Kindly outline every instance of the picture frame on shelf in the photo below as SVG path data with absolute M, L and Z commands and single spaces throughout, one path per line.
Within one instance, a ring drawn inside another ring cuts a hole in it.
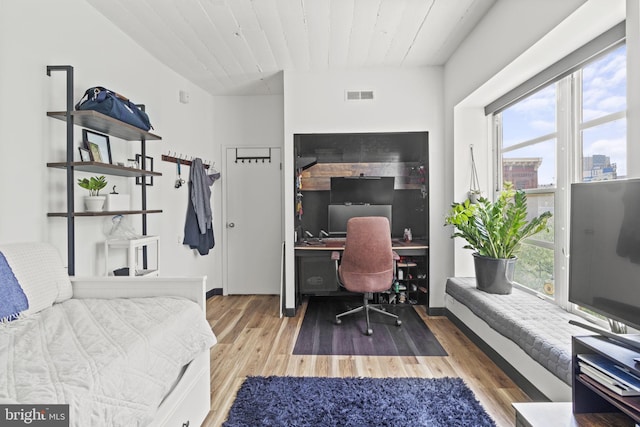
M 93 161 L 112 164 L 112 160 L 109 137 L 110 136 L 83 129 L 83 142 L 86 148 L 90 153 L 92 162 Z
M 141 180 L 145 179 L 146 186 L 153 186 L 153 176 L 148 176 L 140 176 L 136 177 L 136 185 L 142 185 L 143 181 Z M 145 156 L 145 165 L 144 170 L 153 172 L 153 157 Z M 140 154 L 136 154 L 135 158 L 138 165 L 142 168 L 142 157 Z
M 90 157 L 91 161 L 104 163 L 102 160 L 101 154 L 98 145 L 94 143 L 87 143 L 87 148 L 90 154 Z
M 91 154 L 89 150 L 83 147 L 78 147 L 78 149 L 80 157 L 80 161 L 83 162 L 90 162 L 91 160 Z

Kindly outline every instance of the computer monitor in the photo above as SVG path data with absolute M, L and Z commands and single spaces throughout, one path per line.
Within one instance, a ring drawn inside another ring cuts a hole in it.
M 394 196 L 394 187 L 395 177 L 367 176 L 351 176 L 349 177 L 331 177 L 330 184 L 330 204 L 350 204 L 355 205 L 360 204 L 383 205 L 392 205 Z
M 328 206 L 328 224 L 329 234 L 334 237 L 342 237 L 346 236 L 347 230 L 347 223 L 350 218 L 355 217 L 380 216 L 388 218 L 391 228 L 392 220 L 392 205 L 370 205 L 366 204 L 352 205 L 333 204 Z

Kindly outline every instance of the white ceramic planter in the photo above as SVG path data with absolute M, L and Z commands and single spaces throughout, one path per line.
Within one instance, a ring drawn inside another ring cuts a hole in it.
M 84 200 L 85 206 L 85 210 L 88 212 L 102 212 L 106 197 L 104 196 L 85 196 Z

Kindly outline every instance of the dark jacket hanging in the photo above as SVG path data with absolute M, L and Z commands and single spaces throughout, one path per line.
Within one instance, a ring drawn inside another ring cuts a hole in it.
M 188 187 L 189 191 L 189 199 L 186 216 L 183 244 L 189 245 L 190 249 L 197 249 L 201 256 L 208 254 L 210 249 L 214 247 L 215 243 L 212 224 L 212 213 L 210 200 L 211 196 L 211 185 L 220 177 L 219 173 L 208 175 L 200 157 L 192 161 L 190 173 L 190 178 Z

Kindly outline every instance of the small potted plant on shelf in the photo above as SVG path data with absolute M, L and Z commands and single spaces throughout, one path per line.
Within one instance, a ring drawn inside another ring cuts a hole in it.
M 94 176 L 94 177 L 78 179 L 78 185 L 83 188 L 89 190 L 89 195 L 84 198 L 86 212 L 98 212 L 102 211 L 106 197 L 99 195 L 99 191 L 107 186 L 107 182 L 105 176 Z
M 548 229 L 547 224 L 552 215 L 549 211 L 528 220 L 526 195 L 524 191 L 514 189 L 512 183 L 505 183 L 504 189 L 498 196 L 497 200 L 493 202 L 480 196 L 475 204 L 468 199 L 461 203 L 454 203 L 446 219 L 446 225 L 452 225 L 456 228 L 451 238 L 461 237 L 469 243 L 463 247 L 473 251 L 477 288 L 490 293 L 503 294 L 511 293 L 517 257 L 515 255 L 519 249 L 522 241 L 538 233 Z

